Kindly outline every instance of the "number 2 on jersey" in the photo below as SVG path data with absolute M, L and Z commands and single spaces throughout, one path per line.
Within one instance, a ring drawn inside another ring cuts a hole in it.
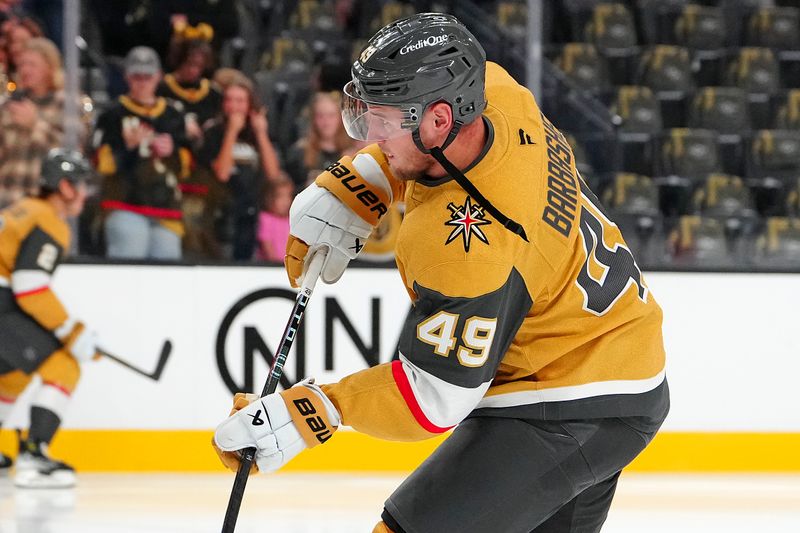
M 462 345 L 458 347 L 457 356 L 461 365 L 469 367 L 481 367 L 488 359 L 491 345 L 496 330 L 497 320 L 473 316 L 466 319 L 462 335 Z M 460 317 L 459 315 L 441 311 L 417 324 L 417 338 L 421 341 L 432 346 L 436 354 L 447 357 L 456 346 L 457 341 L 455 334 Z

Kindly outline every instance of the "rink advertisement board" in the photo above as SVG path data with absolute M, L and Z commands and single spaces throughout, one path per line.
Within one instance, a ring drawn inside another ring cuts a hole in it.
M 212 429 L 228 413 L 232 391 L 261 389 L 295 298 L 282 269 L 273 267 L 149 266 L 66 265 L 57 272 L 55 288 L 72 313 L 97 329 L 102 347 L 143 369 L 153 370 L 164 340 L 172 341 L 173 350 L 158 381 L 148 379 L 106 359 L 83 365 L 82 379 L 55 447 L 81 455 L 78 465 L 91 470 L 217 469 L 208 444 Z M 651 273 L 645 276 L 652 293 L 664 309 L 664 328 L 673 410 L 655 444 L 640 459 L 642 470 L 719 469 L 800 470 L 798 458 L 782 457 L 779 450 L 800 446 L 800 394 L 796 384 L 800 369 L 800 336 L 795 334 L 800 275 Z M 410 302 L 396 269 L 351 268 L 337 285 L 318 284 L 285 368 L 283 387 L 310 375 L 322 383 L 334 381 L 350 373 L 392 359 Z M 387 444 L 344 431 L 297 463 L 294 468 L 330 469 L 369 468 L 392 470 L 414 467 L 439 441 L 409 445 Z M 184 461 L 160 461 L 153 457 L 163 445 L 185 449 Z M 6 428 L 25 423 L 27 412 L 24 398 L 16 407 Z M 743 460 L 766 446 L 772 459 L 754 463 Z M 91 452 L 108 445 L 122 452 L 109 457 Z M 3 437 L 4 449 L 11 437 L 7 430 Z

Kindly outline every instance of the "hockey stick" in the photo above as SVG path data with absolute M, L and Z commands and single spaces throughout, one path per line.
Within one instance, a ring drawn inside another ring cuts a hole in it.
M 98 353 L 127 368 L 143 376 L 153 380 L 158 381 L 163 371 L 172 349 L 172 343 L 168 338 L 163 344 L 155 370 L 151 373 L 136 367 L 117 356 L 101 348 L 97 348 Z
M 280 380 L 283 368 L 299 327 L 323 265 L 325 254 L 317 253 L 311 260 L 298 294 L 288 322 L 285 329 L 268 378 L 261 393 L 261 397 L 274 393 Z M 222 533 L 233 533 L 234 531 L 250 470 L 256 454 L 256 448 L 251 447 L 241 450 L 241 460 L 230 495 L 222 528 Z

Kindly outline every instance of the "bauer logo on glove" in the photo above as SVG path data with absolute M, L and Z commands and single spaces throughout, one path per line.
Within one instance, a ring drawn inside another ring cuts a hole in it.
M 296 196 L 290 210 L 290 234 L 286 249 L 285 263 L 291 286 L 300 287 L 311 258 L 316 253 L 325 253 L 325 260 L 320 278 L 326 283 L 334 283 L 341 277 L 350 260 L 355 259 L 373 230 L 394 200 L 402 194 L 402 185 L 390 175 L 385 156 L 374 145 L 364 149 L 353 158 L 345 156 L 317 177 L 316 181 Z
M 388 210 L 386 203 L 375 192 L 381 193 L 384 197 L 386 192 L 382 190 L 372 191 L 370 183 L 365 181 L 359 174 L 353 172 L 350 167 L 346 166 L 343 161 L 337 161 L 330 165 L 323 174 L 318 177 L 316 182 L 329 190 L 333 187 L 329 176 L 336 178 L 348 191 L 352 192 L 368 211 L 354 209 L 360 216 L 375 226 L 379 220 Z M 351 203 L 347 202 L 349 206 L 353 207 Z M 334 192 L 337 196 L 341 194 Z
M 342 421 L 335 407 L 320 388 L 309 378 L 283 392 L 259 398 L 254 395 L 236 394 L 231 416 L 217 427 L 212 443 L 223 464 L 234 472 L 239 468 L 239 450 L 250 447 L 256 447 L 255 463 L 256 467 L 250 473 L 257 471 L 270 472 L 278 470 L 303 450 L 327 442 Z

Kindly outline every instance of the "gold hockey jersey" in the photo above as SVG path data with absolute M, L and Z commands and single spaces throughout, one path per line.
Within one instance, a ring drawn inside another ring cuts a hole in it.
M 54 332 L 63 326 L 66 334 L 73 324 L 65 309 L 50 287 L 52 275 L 69 247 L 70 237 L 69 228 L 47 201 L 34 198 L 25 198 L 0 212 L 0 313 L 22 311 L 32 317 L 43 327 Z
M 543 419 L 572 419 L 663 414 L 669 406 L 661 325 L 663 316 L 620 232 L 578 174 L 571 148 L 558 130 L 541 113 L 531 93 L 496 65 L 488 62 L 486 78 L 487 108 L 482 116 L 490 133 L 485 151 L 464 174 L 501 212 L 523 225 L 529 243 L 503 227 L 450 177 L 409 182 L 405 193 L 406 211 L 397 242 L 396 261 L 414 306 L 403 328 L 396 360 L 356 373 L 323 388 L 342 414 L 344 423 L 370 435 L 396 440 L 417 440 L 444 432 L 468 416 L 492 416 Z

